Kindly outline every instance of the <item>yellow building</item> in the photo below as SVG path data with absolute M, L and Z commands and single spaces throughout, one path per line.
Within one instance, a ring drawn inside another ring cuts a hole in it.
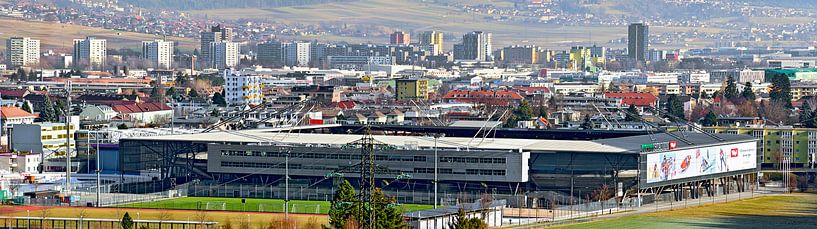
M 395 84 L 396 84 L 396 100 L 416 99 L 420 99 L 427 100 L 429 97 L 429 91 L 428 80 L 422 79 L 398 79 Z
M 762 151 L 762 157 L 759 161 L 764 168 L 775 168 L 781 160 L 781 158 L 787 155 L 791 157 L 792 168 L 810 167 L 810 164 L 817 162 L 817 129 L 785 127 L 705 127 L 704 130 L 711 133 L 734 134 L 739 134 L 753 136 L 759 140 L 758 151 Z

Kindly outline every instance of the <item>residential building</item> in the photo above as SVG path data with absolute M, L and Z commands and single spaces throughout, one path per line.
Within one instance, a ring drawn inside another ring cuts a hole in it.
M 115 112 L 119 113 L 120 118 L 124 120 L 128 120 L 138 125 L 140 124 L 145 125 L 161 125 L 170 122 L 170 118 L 172 117 L 172 109 L 163 102 L 153 102 L 151 103 L 138 103 L 126 105 L 116 105 L 112 107 Z
M 419 42 L 418 42 L 421 46 L 425 47 L 429 47 L 429 51 L 431 51 L 431 55 L 441 55 L 443 52 L 443 48 L 444 36 L 442 32 L 438 31 L 425 31 L 420 33 Z
M 450 103 L 474 103 L 492 106 L 501 106 L 518 105 L 525 98 L 515 91 L 496 91 L 474 90 L 454 90 L 449 92 L 443 96 L 443 100 Z
M 429 91 L 428 80 L 422 79 L 397 79 L 395 83 L 396 87 L 396 99 L 399 100 L 415 99 L 426 100 L 429 98 Z
M 765 73 L 763 70 L 759 70 L 745 69 L 741 70 L 735 69 L 730 70 L 717 70 L 711 71 L 710 76 L 711 82 L 715 83 L 722 82 L 726 81 L 730 76 L 737 82 L 742 84 L 748 82 L 757 83 L 765 81 Z
M 95 70 L 101 70 L 104 66 L 106 64 L 107 52 L 106 40 L 92 37 L 88 37 L 85 39 L 74 39 L 73 44 L 73 58 L 72 62 L 75 67 L 88 67 Z
M 200 34 L 200 55 L 204 61 L 211 61 L 211 43 L 232 42 L 233 40 L 232 32 L 233 33 L 231 28 L 227 28 L 220 25 L 211 27 L 210 31 L 205 31 Z
M 293 42 L 284 44 L 282 49 L 284 53 L 283 54 L 286 66 L 297 66 L 302 67 L 309 66 L 311 59 L 311 43 L 307 42 Z
M 502 49 L 503 56 L 501 58 L 503 62 L 510 64 L 532 64 L 539 63 L 538 56 L 539 53 L 536 46 L 509 46 Z
M 79 115 L 81 120 L 102 121 L 109 121 L 119 114 L 111 107 L 107 105 L 91 105 L 85 107 Z
M 6 61 L 9 68 L 14 68 L 24 66 L 36 65 L 39 64 L 40 54 L 40 41 L 26 37 L 12 37 L 7 40 L 6 45 Z
M 263 43 L 258 44 L 257 55 L 257 59 L 259 64 L 265 67 L 279 67 L 283 66 L 283 58 L 282 43 L 277 41 L 268 41 Z
M 627 107 L 632 105 L 638 108 L 644 108 L 655 107 L 657 108 L 659 104 L 658 99 L 654 94 L 645 92 L 608 92 L 604 93 L 604 97 L 616 99 L 620 99 L 622 106 Z
M 628 57 L 635 61 L 642 62 L 646 61 L 646 55 L 648 50 L 649 42 L 649 29 L 647 24 L 641 23 L 634 23 L 629 26 L 628 31 Z
M 389 56 L 327 56 L 326 66 L 332 69 L 351 70 L 358 70 L 367 71 L 374 66 L 383 65 L 394 65 L 395 63 L 393 58 Z
M 151 63 L 154 67 L 162 69 L 172 69 L 173 65 L 174 45 L 172 41 L 156 40 L 152 41 L 143 41 L 143 57 Z
M 454 54 L 454 58 L 457 60 L 464 60 L 487 61 L 493 61 L 492 52 L 492 37 L 491 33 L 487 33 L 480 31 L 475 31 L 463 35 L 463 40 L 461 44 L 455 45 Z
M 239 43 L 231 42 L 214 42 L 210 44 L 211 67 L 212 66 L 218 69 L 223 69 L 237 67 L 240 62 L 240 47 Z
M 5 153 L 0 155 L 0 171 L 6 171 L 14 173 L 24 173 L 33 174 L 38 173 L 38 168 L 40 164 L 41 160 L 40 154 L 36 153 Z
M 10 132 L 11 138 L 10 147 L 13 151 L 36 153 L 41 153 L 45 152 L 46 157 L 60 155 L 64 155 L 66 151 L 66 143 L 68 136 L 71 136 L 70 141 L 70 148 L 75 147 L 75 140 L 73 137 L 79 126 L 79 117 L 73 116 L 67 131 L 65 123 L 45 123 L 17 124 L 13 125 Z
M 397 45 L 407 45 L 411 43 L 410 34 L 405 32 L 399 31 L 398 31 L 391 34 L 390 35 L 390 44 Z
M 226 102 L 231 105 L 257 105 L 263 103 L 264 96 L 262 91 L 263 87 L 261 76 L 256 74 L 245 74 L 240 71 L 235 71 L 226 69 L 223 76 L 225 80 L 224 89 L 224 94 Z

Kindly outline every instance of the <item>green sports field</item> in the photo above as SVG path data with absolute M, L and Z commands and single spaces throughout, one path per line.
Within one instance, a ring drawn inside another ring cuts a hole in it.
M 164 209 L 201 210 L 218 210 L 235 211 L 258 212 L 284 212 L 284 200 L 276 199 L 255 199 L 247 198 L 243 205 L 240 198 L 195 197 L 179 198 L 148 202 L 121 205 L 117 207 L 140 208 Z M 290 200 L 288 205 L 291 213 L 320 214 L 327 214 L 330 207 L 330 202 L 324 201 Z M 430 205 L 408 204 L 403 204 L 399 206 L 404 212 L 429 209 L 434 207 Z
M 762 197 L 734 202 L 708 205 L 679 210 L 633 215 L 559 227 L 568 229 L 581 228 L 621 229 L 626 228 L 660 228 L 664 229 L 675 228 L 814 228 L 817 223 L 817 195 L 809 194 L 802 195 Z

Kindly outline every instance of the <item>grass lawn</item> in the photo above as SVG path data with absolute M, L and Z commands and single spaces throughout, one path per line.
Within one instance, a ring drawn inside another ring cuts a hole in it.
M 161 209 L 140 209 L 106 208 L 62 207 L 52 207 L 46 208 L 27 206 L 0 206 L 0 215 L 7 216 L 26 216 L 39 217 L 43 216 L 50 217 L 78 217 L 81 215 L 86 218 L 97 218 L 120 219 L 127 212 L 133 219 L 152 220 L 168 220 L 191 221 L 213 221 L 217 222 L 221 225 L 230 224 L 234 228 L 246 228 L 248 223 L 253 228 L 281 228 L 274 226 L 269 226 L 279 224 L 285 221 L 283 213 L 255 213 L 212 211 L 171 210 Z M 317 215 L 289 214 L 290 222 L 298 226 L 296 228 L 317 229 L 323 224 L 326 224 L 328 219 L 327 215 Z M 31 212 L 27 212 L 28 208 Z
M 633 215 L 599 221 L 563 226 L 557 228 L 608 228 L 612 229 L 633 228 L 764 228 L 810 228 L 817 224 L 817 195 L 811 194 L 789 196 L 772 196 L 727 203 L 716 204 L 671 211 Z
M 222 206 L 229 211 L 266 212 L 284 212 L 284 200 L 276 199 L 255 199 L 247 198 L 245 204 L 241 204 L 241 198 L 196 197 L 184 197 L 179 198 L 148 202 L 121 205 L 118 207 L 141 208 L 166 209 L 173 209 L 196 210 L 200 209 L 211 210 L 222 210 Z M 324 214 L 328 213 L 330 206 L 330 202 L 324 201 L 290 200 L 288 205 L 291 213 Z M 430 205 L 408 204 L 404 204 L 399 206 L 406 212 L 434 208 Z

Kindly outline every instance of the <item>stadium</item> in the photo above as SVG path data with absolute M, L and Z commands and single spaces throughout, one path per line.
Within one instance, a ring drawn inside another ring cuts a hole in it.
M 433 203 L 436 176 L 438 200 L 443 204 L 454 204 L 479 199 L 480 195 L 490 194 L 497 198 L 506 199 L 514 206 L 542 206 L 545 196 L 553 194 L 580 199 L 603 186 L 615 187 L 615 197 L 625 198 L 673 191 L 679 199 L 743 190 L 757 172 L 757 140 L 749 136 L 685 132 L 663 133 L 624 133 L 592 131 L 593 136 L 582 136 L 581 132 L 540 134 L 531 132 L 532 136 L 551 139 L 528 139 L 495 137 L 498 132 L 486 134 L 477 129 L 463 130 L 428 129 L 405 131 L 385 131 L 374 126 L 373 137 L 377 143 L 375 150 L 375 162 L 386 170 L 376 175 L 379 186 L 403 203 Z M 218 131 L 206 133 L 124 138 L 119 143 L 120 182 L 112 190 L 127 193 L 145 193 L 166 190 L 185 183 L 189 196 L 330 200 L 337 180 L 345 177 L 355 185 L 360 174 L 339 172 L 361 160 L 361 148 L 354 143 L 363 137 L 359 128 L 355 130 L 337 125 L 321 125 L 308 127 L 230 131 Z

